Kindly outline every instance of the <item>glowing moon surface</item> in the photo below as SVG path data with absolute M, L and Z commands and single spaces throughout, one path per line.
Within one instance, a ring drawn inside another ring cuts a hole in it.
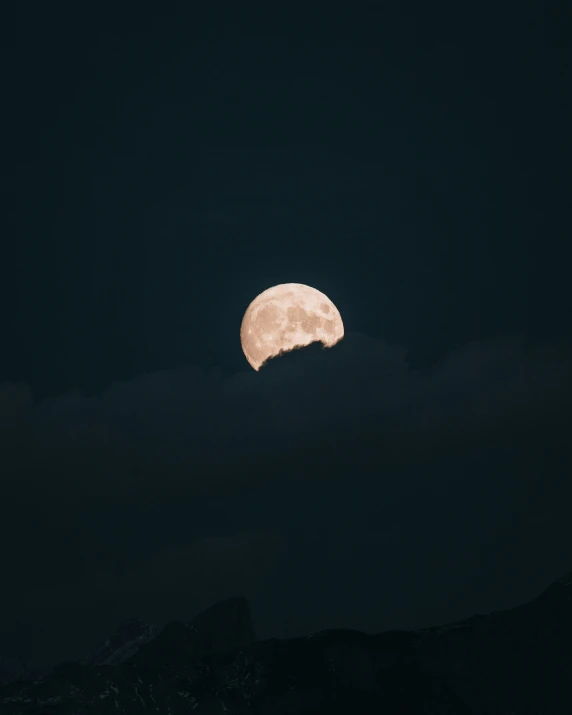
M 344 327 L 339 311 L 329 298 L 318 290 L 302 284 L 289 283 L 274 286 L 261 293 L 248 307 L 242 321 L 240 333 L 242 347 L 249 364 L 257 371 L 270 358 L 284 352 L 316 342 L 321 342 L 329 348 L 344 337 Z

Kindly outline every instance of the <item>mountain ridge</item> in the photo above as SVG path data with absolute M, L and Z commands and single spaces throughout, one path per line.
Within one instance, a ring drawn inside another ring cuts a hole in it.
M 124 659 L 107 653 L 105 665 L 88 661 L 61 664 L 39 680 L 13 682 L 0 688 L 0 713 L 8 715 L 66 715 L 151 712 L 241 715 L 363 713 L 458 715 L 561 715 L 572 710 L 572 571 L 551 584 L 533 600 L 513 608 L 473 616 L 460 621 L 409 631 L 389 631 L 372 634 L 342 629 L 326 630 L 296 638 L 256 640 L 247 600 L 241 596 L 225 600 L 198 614 L 190 622 L 171 622 L 151 638 L 138 640 L 139 646 Z M 138 621 L 141 631 L 149 635 L 149 626 Z M 119 639 L 119 652 L 126 653 L 125 644 Z

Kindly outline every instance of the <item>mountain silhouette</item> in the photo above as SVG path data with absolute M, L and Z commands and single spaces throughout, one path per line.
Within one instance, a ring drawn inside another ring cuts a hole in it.
M 154 636 L 150 627 L 133 618 L 105 643 L 104 656 L 61 664 L 40 679 L 12 682 L 0 688 L 0 714 L 5 715 L 68 715 L 116 713 L 181 713 L 243 715 L 316 715 L 382 713 L 389 715 L 562 715 L 572 711 L 572 572 L 553 583 L 533 601 L 511 609 L 474 616 L 462 621 L 410 631 L 392 631 L 375 634 L 346 630 L 328 630 L 293 639 L 256 641 L 247 600 L 239 596 L 216 604 L 188 622 L 172 622 Z

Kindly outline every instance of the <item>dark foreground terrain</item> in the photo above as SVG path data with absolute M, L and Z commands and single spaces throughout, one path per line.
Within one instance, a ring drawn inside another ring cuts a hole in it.
M 187 623 L 171 622 L 159 633 L 136 619 L 128 621 L 81 663 L 65 663 L 36 680 L 15 681 L 0 687 L 0 714 L 5 715 L 39 715 L 121 713 L 293 715 L 298 713 L 364 715 L 372 713 L 419 715 L 565 715 L 572 712 L 572 573 L 549 586 L 538 598 L 522 606 L 486 615 L 477 615 L 461 622 L 409 632 L 399 631 L 370 635 L 360 632 L 337 630 L 320 632 L 299 639 L 255 641 L 247 602 L 240 597 L 219 603 Z

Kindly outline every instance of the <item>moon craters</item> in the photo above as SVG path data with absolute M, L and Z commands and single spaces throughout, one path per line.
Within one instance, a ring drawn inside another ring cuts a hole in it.
M 244 353 L 251 366 L 256 370 L 270 358 L 281 353 L 319 341 L 330 348 L 344 336 L 344 327 L 338 310 L 328 297 L 311 287 L 300 284 L 281 284 L 264 291 L 250 304 L 244 315 L 241 327 L 241 341 Z

